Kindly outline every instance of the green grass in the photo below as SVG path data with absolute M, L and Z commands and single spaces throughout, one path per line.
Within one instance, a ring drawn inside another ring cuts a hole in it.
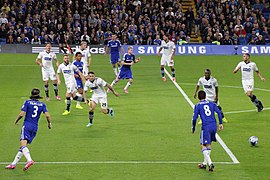
M 240 162 L 240 164 L 217 164 L 214 174 L 206 171 L 197 169 L 197 163 L 203 161 L 199 146 L 199 137 L 200 127 L 198 126 L 194 135 L 191 134 L 191 119 L 193 110 L 171 81 L 162 82 L 160 76 L 159 59 L 155 56 L 142 56 L 142 62 L 133 66 L 134 83 L 129 90 L 129 94 L 124 94 L 123 89 L 127 81 L 120 81 L 114 88 L 121 94 L 118 98 L 109 93 L 108 98 L 109 106 L 115 109 L 116 115 L 114 119 L 102 114 L 99 105 L 95 112 L 94 126 L 90 128 L 84 127 L 88 122 L 88 108 L 85 104 L 83 110 L 75 110 L 75 103 L 72 104 L 70 115 L 65 117 L 61 115 L 65 107 L 64 101 L 59 102 L 53 99 L 46 103 L 53 120 L 53 130 L 48 130 L 44 116 L 40 119 L 38 135 L 29 147 L 33 159 L 37 162 L 65 162 L 138 161 L 142 162 L 149 161 L 168 161 L 191 162 L 179 164 L 103 164 L 36 164 L 26 172 L 22 171 L 24 164 L 18 164 L 16 170 L 4 170 L 4 163 L 0 167 L 0 179 L 153 179 L 269 179 L 268 171 L 270 158 L 268 154 L 270 149 L 269 132 L 270 111 L 266 110 L 260 113 L 254 112 L 239 113 L 226 115 L 229 122 L 219 134 L 223 140 Z M 12 161 L 19 148 L 19 137 L 22 121 L 19 126 L 15 126 L 14 122 L 24 101 L 28 98 L 33 87 L 41 88 L 44 97 L 43 85 L 40 69 L 35 63 L 36 55 L 12 54 L 0 54 L 0 61 L 0 138 L 0 162 L 10 162 Z M 218 79 L 220 92 L 219 100 L 225 112 L 247 110 L 255 108 L 241 88 L 241 80 L 240 73 L 234 75 L 232 71 L 240 60 L 241 56 L 176 56 L 175 61 L 175 67 L 177 75 L 177 81 L 194 104 L 198 101 L 192 98 L 199 76 L 201 77 L 205 68 L 211 68 L 213 76 Z M 114 77 L 113 72 L 108 60 L 108 56 L 94 54 L 91 69 L 110 84 Z M 266 82 L 262 82 L 255 76 L 255 87 L 263 89 L 269 89 L 270 72 L 267 70 L 270 65 L 269 56 L 255 56 L 251 58 L 256 62 L 261 72 L 266 77 Z M 211 157 L 214 162 L 233 162 L 218 142 L 214 143 Z M 270 107 L 268 99 L 268 91 L 255 89 L 254 93 L 261 99 L 265 107 Z M 257 147 L 249 147 L 248 138 L 252 135 L 259 136 L 259 143 Z M 63 99 L 65 95 L 64 82 L 59 88 L 60 95 Z M 53 92 L 52 83 L 50 86 L 50 93 L 52 98 Z M 58 59 L 62 60 L 62 56 L 58 55 Z M 21 162 L 26 161 L 23 157 Z

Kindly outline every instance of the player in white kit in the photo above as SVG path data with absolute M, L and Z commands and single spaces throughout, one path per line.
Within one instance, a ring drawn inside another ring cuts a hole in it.
M 238 63 L 238 64 L 234 70 L 233 73 L 237 73 L 240 69 L 242 73 L 242 84 L 245 94 L 250 97 L 251 100 L 256 107 L 257 107 L 258 111 L 259 112 L 263 110 L 263 106 L 260 100 L 258 100 L 256 96 L 253 94 L 254 84 L 254 70 L 263 82 L 265 79 L 261 74 L 258 69 L 256 63 L 250 61 L 250 56 L 248 53 L 244 53 L 243 56 L 243 61 Z
M 203 77 L 199 78 L 194 94 L 194 98 L 196 99 L 196 95 L 198 91 L 200 86 L 202 86 L 204 91 L 206 94 L 206 100 L 216 103 L 218 108 L 221 110 L 221 114 L 223 119 L 223 122 L 228 122 L 226 118 L 225 118 L 221 107 L 219 103 L 218 96 L 218 81 L 212 76 L 211 75 L 211 70 L 209 69 L 205 69 Z M 200 121 L 202 120 L 198 121 L 198 125 L 199 124 L 203 123 Z
M 59 66 L 59 62 L 56 57 L 56 54 L 52 52 L 51 51 L 51 45 L 52 44 L 48 43 L 46 45 L 46 50 L 43 51 L 39 53 L 36 60 L 36 64 L 37 64 L 41 67 L 43 82 L 44 80 L 44 85 L 46 97 L 46 101 L 48 101 L 50 100 L 49 95 L 49 87 L 48 83 L 49 79 L 53 81 L 54 90 L 55 94 L 55 98 L 58 100 L 62 100 L 61 99 L 58 95 L 58 89 L 55 72 L 53 67 L 52 60 L 56 60 L 56 64 L 57 68 Z
M 171 69 L 172 73 L 173 81 L 176 81 L 175 75 L 174 62 L 174 56 L 176 51 L 176 47 L 174 43 L 170 40 L 169 39 L 170 34 L 165 34 L 167 35 L 163 35 L 163 39 L 161 43 L 161 45 L 158 52 L 158 56 L 160 56 L 160 53 L 163 49 L 163 51 L 160 64 L 161 70 L 162 79 L 165 83 L 166 79 L 164 72 L 164 66 L 169 66 Z
M 76 51 L 74 53 L 73 60 L 77 59 L 75 58 L 75 54 L 78 52 L 81 52 L 82 53 L 82 57 L 81 62 L 83 62 L 84 65 L 83 70 L 83 75 L 86 76 L 88 75 L 88 69 L 91 63 L 91 55 L 88 48 L 87 49 L 87 44 L 84 40 L 83 42 L 82 40 L 80 48 L 76 49 Z
M 84 77 L 83 79 L 84 83 L 84 91 L 86 92 L 89 88 L 93 91 L 92 96 L 90 99 L 89 119 L 90 122 L 87 125 L 87 127 L 91 127 L 93 122 L 94 115 L 94 111 L 96 107 L 97 104 L 100 103 L 102 112 L 105 114 L 109 114 L 112 118 L 114 116 L 114 112 L 113 108 L 108 108 L 107 95 L 105 88 L 106 87 L 107 87 L 111 90 L 114 95 L 118 97 L 119 95 L 110 85 L 102 79 L 98 77 L 95 77 L 94 71 L 93 73 L 92 71 L 88 73 L 87 79 L 86 81 Z M 84 98 L 86 103 L 87 103 L 86 96 L 85 92 L 84 94 Z
M 77 90 L 77 86 L 76 81 L 74 75 L 74 71 L 78 72 L 81 77 L 83 77 L 83 75 L 77 67 L 73 64 L 69 62 L 69 57 L 68 55 L 64 55 L 63 63 L 58 66 L 57 75 L 57 80 L 59 85 L 61 84 L 60 75 L 61 72 L 63 74 L 67 90 L 66 93 L 66 109 L 62 114 L 62 115 L 66 115 L 70 114 L 71 97 L 75 100 L 80 101 L 80 102 L 84 101 L 83 97 L 78 97 L 76 94 Z

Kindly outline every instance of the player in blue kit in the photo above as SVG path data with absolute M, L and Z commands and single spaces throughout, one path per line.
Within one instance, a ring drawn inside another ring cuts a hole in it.
M 107 55 L 110 48 L 110 61 L 112 65 L 113 69 L 114 72 L 117 77 L 118 73 L 118 72 L 121 65 L 120 62 L 120 50 L 121 48 L 121 52 L 124 53 L 124 50 L 122 46 L 120 41 L 116 39 L 118 38 L 117 37 L 116 35 L 112 35 L 112 39 L 108 42 L 106 49 L 106 53 Z M 117 63 L 118 69 L 116 66 Z
M 128 79 L 128 81 L 124 89 L 124 92 L 127 93 L 128 93 L 128 87 L 132 84 L 133 80 L 133 77 L 131 67 L 133 64 L 138 62 L 142 59 L 139 57 L 136 59 L 134 54 L 133 53 L 133 48 L 134 47 L 130 46 L 128 48 L 128 53 L 126 53 L 123 55 L 122 66 L 120 69 L 120 71 L 115 80 L 114 79 L 111 85 L 112 87 L 121 79 Z M 110 92 L 110 89 L 108 89 L 107 92 Z
M 83 83 L 81 78 L 78 72 L 74 71 L 74 74 L 77 86 L 77 91 L 76 95 L 80 98 L 84 97 L 83 96 Z M 82 57 L 82 53 L 80 52 L 76 52 L 75 56 L 75 60 L 73 61 L 73 65 L 74 65 L 79 69 L 82 74 L 83 72 L 84 64 L 85 63 L 81 61 Z M 76 108 L 78 109 L 82 109 L 84 108 L 80 105 L 80 101 L 77 101 L 77 103 Z
M 211 160 L 210 156 L 211 152 L 211 145 L 212 141 L 216 141 L 217 122 L 216 121 L 214 112 L 218 113 L 219 125 L 219 130 L 222 130 L 223 128 L 222 120 L 222 116 L 221 112 L 215 103 L 206 100 L 206 94 L 203 90 L 198 92 L 198 97 L 200 101 L 201 102 L 197 103 L 194 109 L 194 112 L 192 120 L 192 133 L 196 132 L 195 131 L 196 122 L 199 114 L 202 121 L 202 126 L 201 130 L 200 139 L 201 150 L 204 157 L 204 161 L 203 163 L 198 165 L 198 167 L 202 169 L 206 169 L 206 168 L 207 163 L 209 167 L 209 171 L 214 171 L 214 165 Z
M 23 155 L 24 155 L 27 160 L 27 162 L 23 170 L 25 171 L 31 166 L 35 163 L 34 162 L 31 157 L 29 149 L 27 148 L 27 144 L 31 144 L 31 143 L 35 137 L 38 129 L 38 124 L 41 113 L 44 113 L 46 117 L 48 124 L 48 128 L 50 129 L 52 128 L 51 119 L 50 115 L 47 110 L 46 105 L 38 100 L 42 98 L 40 95 L 40 90 L 38 89 L 33 89 L 31 92 L 30 100 L 26 100 L 23 105 L 21 111 L 18 116 L 15 122 L 17 126 L 19 121 L 25 114 L 25 117 L 21 132 L 20 139 L 20 147 L 18 152 L 13 162 L 9 165 L 4 168 L 9 169 L 15 169 L 17 164 Z

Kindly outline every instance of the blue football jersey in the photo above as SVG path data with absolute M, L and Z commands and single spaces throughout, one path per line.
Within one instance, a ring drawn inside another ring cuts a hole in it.
M 199 114 L 202 121 L 202 130 L 211 129 L 216 129 L 217 127 L 217 125 L 215 117 L 215 111 L 218 115 L 218 116 L 220 124 L 222 124 L 222 118 L 221 111 L 220 111 L 215 103 L 205 100 L 203 100 L 196 104 L 194 111 L 192 122 L 193 127 L 195 127 L 197 118 Z
M 80 71 L 81 72 L 83 72 L 83 69 L 84 63 L 81 61 L 74 60 L 73 63 Z M 79 74 L 77 71 L 74 71 L 74 74 L 80 75 Z
M 136 55 L 132 54 L 125 53 L 123 56 L 122 61 L 124 61 L 126 63 L 131 63 L 133 60 L 135 63 L 135 56 Z M 121 70 L 130 70 L 131 68 L 131 66 L 129 65 L 122 65 Z
M 26 113 L 24 121 L 24 125 L 26 122 L 28 125 L 30 124 L 34 126 L 38 126 L 38 122 L 40 117 L 40 114 L 43 113 L 47 112 L 47 109 L 45 103 L 41 102 L 37 100 L 26 100 L 24 103 L 22 108 L 20 109 Z
M 110 54 L 119 54 L 120 50 L 121 45 L 122 46 L 120 41 L 118 40 L 112 41 L 114 40 L 110 40 L 108 43 L 108 45 L 107 45 L 110 49 Z

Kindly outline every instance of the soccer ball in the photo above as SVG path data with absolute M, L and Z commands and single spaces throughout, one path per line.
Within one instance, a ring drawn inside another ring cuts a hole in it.
M 253 146 L 255 146 L 258 142 L 258 137 L 254 136 L 251 136 L 249 139 L 250 144 Z

